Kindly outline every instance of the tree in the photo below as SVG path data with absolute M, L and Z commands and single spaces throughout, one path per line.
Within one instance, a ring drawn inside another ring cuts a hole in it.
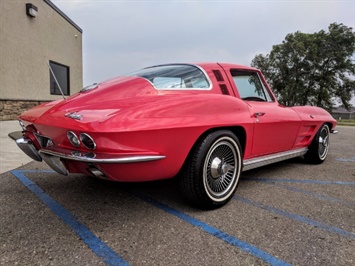
M 355 66 L 354 62 L 355 44 L 355 34 L 352 29 L 342 24 L 333 23 L 329 25 L 328 32 L 322 30 L 313 34 L 303 33 L 298 31 L 287 35 L 282 43 L 273 46 L 271 52 L 265 56 L 261 54 L 256 55 L 252 61 L 251 65 L 260 69 L 273 89 L 280 103 L 286 106 L 303 105 L 308 105 L 319 106 L 331 111 L 333 104 L 333 99 L 338 99 L 348 110 L 351 106 L 350 101 L 355 94 Z

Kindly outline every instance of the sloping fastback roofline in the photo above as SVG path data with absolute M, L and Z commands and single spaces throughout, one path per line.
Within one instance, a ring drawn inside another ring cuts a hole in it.
M 81 33 L 84 31 L 73 21 L 64 13 L 53 3 L 49 0 L 42 0 L 52 8 L 60 15 L 66 20 L 73 26 Z

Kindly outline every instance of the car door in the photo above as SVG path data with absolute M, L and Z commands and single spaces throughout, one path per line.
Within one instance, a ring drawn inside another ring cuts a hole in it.
M 251 157 L 255 157 L 275 153 L 292 149 L 296 139 L 300 126 L 300 119 L 298 115 L 293 109 L 282 106 L 278 104 L 273 95 L 264 84 L 258 72 L 237 70 L 231 70 L 234 86 L 241 99 L 245 101 L 249 107 L 251 119 L 254 127 L 252 140 Z

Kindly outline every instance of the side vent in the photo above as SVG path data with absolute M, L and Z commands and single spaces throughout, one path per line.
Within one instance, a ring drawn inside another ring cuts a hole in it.
M 224 79 L 221 72 L 219 71 L 221 70 L 212 70 L 218 82 L 219 81 L 224 81 Z
M 230 94 L 226 85 L 225 84 L 221 84 L 219 85 L 222 92 L 222 94 L 229 95 L 230 95 Z

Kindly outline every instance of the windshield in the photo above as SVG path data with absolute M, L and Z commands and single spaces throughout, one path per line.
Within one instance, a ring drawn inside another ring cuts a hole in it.
M 206 90 L 210 89 L 210 84 L 203 71 L 199 68 L 195 66 L 191 65 L 184 65 L 165 65 L 146 68 L 129 74 L 131 76 L 138 76 L 146 79 L 150 81 L 156 89 L 165 90 L 195 89 L 200 90 Z

